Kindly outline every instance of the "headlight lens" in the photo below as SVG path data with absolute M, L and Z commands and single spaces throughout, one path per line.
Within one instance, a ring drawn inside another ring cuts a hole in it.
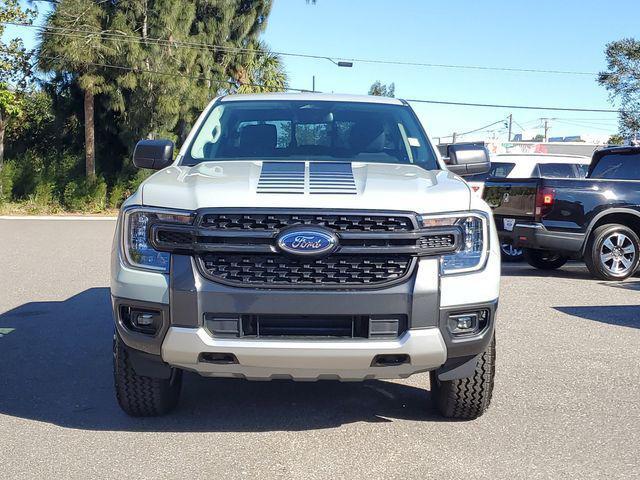
M 158 209 L 151 209 L 136 208 L 125 211 L 124 218 L 124 251 L 127 262 L 135 267 L 164 272 L 169 272 L 170 253 L 156 251 L 150 245 L 148 236 L 150 224 L 156 221 L 185 224 L 190 224 L 193 220 L 193 214 L 188 212 L 170 211 Z
M 442 270 L 444 274 L 455 273 L 461 273 L 480 269 L 484 267 L 488 249 L 488 219 L 486 215 L 480 212 L 467 213 L 456 217 L 448 216 L 420 217 L 421 226 L 425 228 L 437 226 L 456 225 L 460 227 L 462 231 L 462 245 L 460 250 L 455 253 L 442 256 Z

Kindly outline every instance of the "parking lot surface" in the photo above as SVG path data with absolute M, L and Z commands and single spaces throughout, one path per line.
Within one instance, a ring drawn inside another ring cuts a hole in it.
M 115 402 L 111 368 L 111 323 L 109 297 L 109 253 L 115 221 L 107 220 L 0 220 L 0 434 L 2 478 L 190 478 L 194 479 L 279 478 L 404 478 L 472 479 L 487 478 L 640 478 L 640 277 L 620 283 L 606 283 L 591 279 L 584 265 L 574 262 L 551 274 L 520 264 L 504 266 L 497 329 L 497 377 L 492 406 L 486 415 L 475 421 L 455 422 L 441 420 L 429 406 L 428 374 L 400 381 L 292 383 L 200 378 L 187 373 L 178 411 L 163 418 L 133 419 L 122 413 Z

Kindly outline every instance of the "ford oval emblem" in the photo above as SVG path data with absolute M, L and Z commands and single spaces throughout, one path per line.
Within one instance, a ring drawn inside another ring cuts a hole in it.
M 318 229 L 302 228 L 292 228 L 281 233 L 277 240 L 277 244 L 280 249 L 285 252 L 296 255 L 308 255 L 306 256 L 318 255 L 331 252 L 338 246 L 337 237 L 331 232 Z

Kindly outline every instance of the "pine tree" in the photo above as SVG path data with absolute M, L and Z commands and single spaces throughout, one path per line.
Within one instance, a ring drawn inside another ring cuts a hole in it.
M 110 106 L 121 115 L 123 140 L 128 144 L 132 144 L 139 138 L 160 136 L 175 139 L 174 129 L 180 120 L 189 110 L 190 99 L 188 93 L 199 74 L 192 67 L 197 51 L 186 45 L 195 16 L 195 3 L 175 0 L 124 0 L 116 3 L 110 29 L 116 33 L 108 40 L 114 51 L 113 62 L 123 67 L 114 77 L 116 88 L 110 97 Z

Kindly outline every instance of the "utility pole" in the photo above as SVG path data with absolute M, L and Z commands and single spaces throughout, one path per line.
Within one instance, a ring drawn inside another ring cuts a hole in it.
M 548 133 L 551 127 L 550 124 L 551 121 L 555 120 L 555 118 L 546 118 L 545 117 L 538 119 L 543 122 L 544 134 L 544 142 L 548 142 Z
M 317 91 L 315 89 L 315 75 L 313 75 L 312 78 L 312 92 L 313 92 Z
M 456 136 L 457 136 L 456 132 L 453 132 L 452 137 L 452 143 L 454 143 L 455 145 L 456 141 Z
M 548 132 L 549 128 L 548 124 L 548 120 L 546 117 L 544 120 L 544 141 L 545 143 L 548 142 Z
M 508 142 L 511 142 L 512 134 L 512 127 L 513 115 L 511 114 L 509 114 L 508 119 L 509 119 L 508 126 Z

